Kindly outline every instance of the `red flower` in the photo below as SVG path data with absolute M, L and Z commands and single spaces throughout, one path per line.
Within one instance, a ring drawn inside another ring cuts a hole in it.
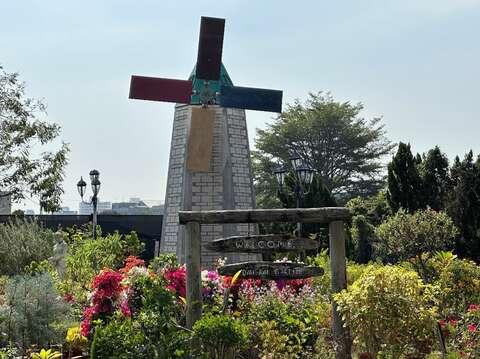
M 439 321 L 439 323 L 442 328 L 445 327 L 446 323 L 446 320 L 443 320 L 443 319 Z
M 454 327 L 456 326 L 457 322 L 456 320 L 452 319 L 450 321 L 449 319 L 449 324 Z
M 124 287 L 122 286 L 121 281 L 123 280 L 123 276 L 119 273 L 111 270 L 112 269 L 104 269 L 100 274 L 95 277 L 92 286 L 96 291 L 95 291 L 98 296 L 111 298 L 123 290 Z
M 167 281 L 169 283 L 166 288 L 174 292 L 179 296 L 186 297 L 186 267 L 180 267 L 177 269 L 168 269 L 163 273 L 164 277 Z
M 124 268 L 120 269 L 120 273 L 126 274 L 127 273 L 134 267 L 144 267 L 145 265 L 145 261 L 135 256 L 130 256 L 126 258 Z
M 95 308 L 93 307 L 89 307 L 84 310 L 83 317 L 83 319 L 80 324 L 81 330 L 81 334 L 86 337 L 88 337 L 90 333 L 91 329 L 91 322 L 95 313 Z
M 74 302 L 74 298 L 73 295 L 69 294 L 65 294 L 63 297 L 64 300 L 69 303 L 73 303 Z

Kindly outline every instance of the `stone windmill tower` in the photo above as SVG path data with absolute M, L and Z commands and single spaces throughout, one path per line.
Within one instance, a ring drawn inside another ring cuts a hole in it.
M 238 87 L 234 86 L 221 60 L 225 19 L 206 18 L 202 16 L 197 63 L 188 81 L 132 76 L 130 97 L 138 99 L 176 102 L 171 144 L 163 224 L 159 253 L 176 253 L 178 258 L 183 262 L 184 254 L 184 228 L 178 224 L 178 210 L 204 210 L 247 209 L 256 207 L 245 113 L 245 109 L 281 112 L 282 91 Z M 214 264 L 221 254 L 210 251 L 205 245 L 212 240 L 217 238 L 252 233 L 256 227 L 245 225 L 205 225 L 201 227 L 202 249 L 202 265 L 208 267 Z M 228 257 L 229 262 L 244 261 L 257 258 L 251 255 L 235 253 Z

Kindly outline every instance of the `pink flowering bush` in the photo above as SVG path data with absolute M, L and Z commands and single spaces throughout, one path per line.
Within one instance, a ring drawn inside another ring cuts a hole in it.
M 117 311 L 121 312 L 125 316 L 130 316 L 131 314 L 128 304 L 127 286 L 122 283 L 124 278 L 121 273 L 113 271 L 110 269 L 104 269 L 101 273 L 94 278 L 92 285 L 91 304 L 85 309 L 81 325 L 82 335 L 88 337 L 91 333 L 92 325 L 92 321 L 96 319 L 103 319 L 107 316 Z
M 480 304 L 470 304 L 466 312 L 457 318 L 449 318 L 440 320 L 439 323 L 444 336 L 447 348 L 447 351 L 453 351 L 459 354 L 463 358 L 480 358 Z
M 134 284 L 138 278 L 149 274 L 144 265 L 144 261 L 134 256 L 129 256 L 125 262 L 125 266 L 118 271 L 114 271 L 107 268 L 103 270 L 93 279 L 90 300 L 90 305 L 84 310 L 83 317 L 81 324 L 82 335 L 87 337 L 91 334 L 93 321 L 98 319 L 105 320 L 111 315 L 115 313 L 121 314 L 125 317 L 131 317 L 132 313 L 129 301 L 134 295 Z

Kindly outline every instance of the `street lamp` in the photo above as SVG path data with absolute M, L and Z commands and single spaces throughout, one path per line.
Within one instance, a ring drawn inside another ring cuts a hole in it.
M 101 183 L 99 179 L 100 174 L 99 171 L 94 169 L 90 171 L 89 176 L 90 174 L 91 186 L 93 194 L 90 202 L 83 201 L 83 198 L 86 192 L 86 187 L 87 185 L 82 176 L 77 184 L 77 188 L 80 195 L 82 203 L 92 204 L 93 210 L 92 220 L 93 230 L 93 238 L 96 239 L 97 235 L 96 231 L 97 221 L 97 214 L 98 196 L 100 189 Z
M 295 151 L 290 155 L 289 159 L 293 174 L 294 181 L 294 193 L 296 201 L 296 208 L 300 207 L 301 200 L 308 192 L 308 188 L 312 182 L 313 179 L 314 169 L 307 164 L 305 164 L 300 156 Z M 288 172 L 287 168 L 283 166 L 278 166 L 274 171 L 277 182 L 279 186 L 279 190 L 282 192 L 285 181 L 285 177 Z M 298 236 L 302 235 L 301 234 L 301 222 L 297 223 L 297 228 Z

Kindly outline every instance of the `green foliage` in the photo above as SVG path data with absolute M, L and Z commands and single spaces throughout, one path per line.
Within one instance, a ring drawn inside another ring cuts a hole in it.
M 228 315 L 217 315 L 207 314 L 195 323 L 193 327 L 194 336 L 200 340 L 204 348 L 209 354 L 209 358 L 216 359 L 221 359 L 229 357 L 234 358 L 235 356 L 235 352 L 243 347 L 247 344 L 248 334 L 247 327 L 241 322 Z
M 255 325 L 258 323 L 274 321 L 276 323 L 275 330 L 281 335 L 287 337 L 285 351 L 290 357 L 303 357 L 308 358 L 313 353 L 315 344 L 320 333 L 322 327 L 328 327 L 328 319 L 330 316 L 330 305 L 326 296 L 323 296 L 309 290 L 300 294 L 298 298 L 286 292 L 280 294 L 277 290 L 271 289 L 257 292 L 253 301 L 249 295 L 241 296 L 237 302 L 238 308 L 241 313 L 240 319 L 245 323 L 251 325 Z M 261 342 L 261 336 L 274 335 L 271 333 L 260 333 L 250 337 L 251 341 L 250 347 L 263 348 L 269 348 L 268 344 Z
M 36 222 L 22 219 L 15 219 L 17 220 L 4 224 L 0 224 L 0 275 L 13 275 L 23 273 L 27 265 L 34 261 L 38 262 L 47 259 L 53 255 L 53 248 L 55 241 L 55 234 L 50 230 L 42 228 Z
M 417 357 L 429 352 L 429 348 L 431 344 L 431 335 L 434 323 L 435 309 L 432 304 L 433 298 L 433 292 L 432 288 L 423 284 L 416 272 L 393 266 L 385 266 L 367 271 L 346 290 L 333 296 L 344 319 L 351 330 L 356 348 L 360 352 L 367 352 L 376 357 L 381 353 L 391 355 L 396 358 L 406 355 Z
M 376 193 L 383 182 L 381 173 L 382 167 L 381 158 L 390 152 L 393 146 L 385 137 L 385 133 L 379 118 L 367 121 L 358 116 L 363 108 L 361 104 L 352 105 L 350 102 L 338 103 L 328 94 L 310 94 L 304 104 L 297 100 L 291 105 L 265 130 L 257 130 L 256 146 L 257 150 L 253 155 L 255 182 L 259 205 L 263 205 L 263 199 L 274 198 L 276 189 L 273 171 L 276 162 L 288 163 L 290 152 L 296 151 L 304 161 L 317 171 L 326 187 L 335 195 L 340 194 L 344 197 L 350 198 L 360 194 Z
M 425 252 L 433 252 L 448 249 L 450 249 L 453 245 L 457 230 L 449 216 L 442 212 L 438 212 L 431 210 L 418 211 L 413 214 L 408 214 L 403 210 L 399 210 L 395 215 L 378 227 L 376 233 L 379 239 L 375 249 L 378 256 L 387 261 L 392 262 L 404 260 L 412 258 L 417 258 L 419 267 L 423 265 L 421 254 Z M 420 273 L 425 268 L 420 268 Z
M 96 328 L 90 351 L 90 359 L 129 359 L 133 358 L 144 359 L 152 359 L 153 357 L 145 344 L 145 337 L 141 331 L 139 325 L 130 319 L 122 319 L 118 318 L 103 326 L 99 326 Z
M 69 322 L 70 307 L 61 297 L 55 287 L 52 279 L 49 273 L 45 272 L 44 274 L 17 276 L 13 277 L 9 280 L 5 292 L 5 306 L 1 307 L 0 314 L 0 329 L 6 335 L 0 339 L 5 343 L 13 342 L 24 351 L 33 344 L 44 346 L 54 342 L 61 342 Z
M 293 358 L 296 356 L 290 353 L 290 349 L 288 346 L 288 335 L 281 333 L 278 329 L 278 324 L 274 320 L 270 321 L 263 321 L 252 324 L 250 328 L 249 327 L 251 337 L 254 341 L 254 346 L 259 358 L 269 358 L 288 359 Z
M 168 269 L 176 268 L 180 267 L 175 254 L 167 253 L 161 253 L 161 254 L 155 257 L 151 260 L 149 264 L 149 268 L 154 272 L 158 274 L 160 274 L 163 270 Z
M 363 215 L 358 215 L 353 217 L 352 224 L 352 230 L 351 230 L 354 247 L 354 259 L 359 263 L 367 263 L 371 260 L 372 256 L 372 244 L 375 239 L 375 227 L 369 223 Z
M 10 343 L 8 346 L 9 347 L 1 348 L 0 351 L 0 359 L 16 359 L 20 358 L 20 353 L 18 349 Z
M 32 353 L 31 358 L 32 359 L 58 359 L 62 357 L 62 353 L 55 351 L 52 349 L 47 349 L 49 350 L 43 349 L 41 349 L 41 351 L 37 353 Z
M 390 207 L 395 212 L 402 208 L 408 212 L 412 213 L 419 209 L 425 208 L 422 198 L 423 192 L 423 182 L 417 167 L 417 163 L 411 152 L 410 145 L 400 142 L 398 148 L 397 152 L 388 165 L 388 189 L 387 196 Z
M 85 301 L 87 292 L 91 289 L 90 286 L 95 275 L 105 268 L 118 269 L 123 266 L 125 258 L 131 255 L 138 255 L 144 250 L 144 244 L 140 242 L 135 232 L 125 235 L 121 235 L 117 232 L 103 237 L 99 236 L 96 240 L 92 240 L 90 233 L 79 231 L 74 232 L 76 233 L 70 234 L 68 254 L 66 260 L 67 267 L 65 279 L 62 284 L 62 290 L 67 293 L 74 295 L 77 301 Z
M 60 127 L 55 124 L 50 124 L 39 119 L 38 114 L 45 114 L 45 105 L 40 101 L 25 97 L 25 85 L 20 81 L 17 73 L 6 73 L 0 65 L 0 189 L 5 193 L 11 196 L 13 200 L 21 200 L 27 195 L 37 197 L 46 211 L 50 212 L 58 209 L 61 203 L 60 197 L 63 193 L 62 183 L 64 176 L 64 168 L 67 163 L 68 146 L 64 143 L 58 151 L 54 152 L 46 151 L 45 146 L 50 146 L 51 142 L 57 139 L 60 133 Z M 35 156 L 35 152 L 40 154 Z
M 175 294 L 166 288 L 166 283 L 162 276 L 144 276 L 135 281 L 133 288 L 133 297 L 130 301 L 133 317 L 140 327 L 145 337 L 145 343 L 154 358 L 185 358 L 189 357 L 190 349 L 190 339 L 188 333 L 178 324 L 183 318 Z
M 346 205 L 347 208 L 349 208 L 353 216 L 359 215 L 363 215 L 367 220 L 371 224 L 375 226 L 379 225 L 389 217 L 392 213 L 388 203 L 387 196 L 387 192 L 382 190 L 375 195 L 370 197 L 356 197 L 350 200 Z

